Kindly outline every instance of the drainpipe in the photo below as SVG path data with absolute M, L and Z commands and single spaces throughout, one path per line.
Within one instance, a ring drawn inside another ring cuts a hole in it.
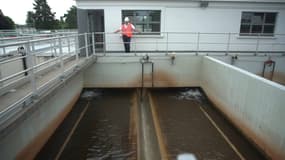
M 175 52 L 171 52 L 173 53 L 167 54 L 170 56 L 171 64 L 174 65 L 174 61 L 176 57 L 176 53 Z
M 235 56 L 231 56 L 231 65 L 234 65 L 235 61 L 238 59 L 237 55 L 233 55 Z
M 154 64 L 151 60 L 150 62 L 150 58 L 148 54 L 147 54 L 140 59 L 140 63 L 142 64 L 141 81 L 141 94 L 142 96 L 142 92 L 144 87 L 144 65 L 147 64 L 151 64 L 152 69 L 151 73 L 152 79 L 152 87 L 154 87 L 154 82 L 153 84 L 154 78 Z
M 274 73 L 275 69 L 275 66 L 276 62 L 270 59 L 272 58 L 270 56 L 268 60 L 264 62 L 263 67 L 262 76 L 265 77 L 265 71 L 266 67 L 271 67 L 272 65 L 272 70 L 270 71 L 270 75 L 269 79 L 272 80 L 273 78 Z

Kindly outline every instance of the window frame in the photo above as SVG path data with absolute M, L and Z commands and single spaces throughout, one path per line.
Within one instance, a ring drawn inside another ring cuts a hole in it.
M 240 24 L 240 28 L 239 35 L 242 36 L 252 36 L 250 37 L 256 36 L 273 37 L 274 37 L 275 33 L 276 25 L 277 24 L 278 12 L 262 12 L 256 11 L 258 12 L 252 11 L 243 11 L 241 14 Z M 244 14 L 263 14 L 263 19 L 261 23 L 262 24 L 255 24 L 253 21 L 252 15 L 250 18 L 250 22 L 243 22 L 244 19 L 243 18 Z M 270 14 L 275 14 L 275 19 L 273 23 L 266 23 L 266 16 Z M 272 32 L 273 33 L 265 33 L 265 28 L 266 26 L 270 26 L 273 27 Z M 249 26 L 249 32 L 241 32 L 242 27 L 246 27 L 244 26 Z M 261 31 L 259 32 L 253 32 L 253 27 L 261 27 Z
M 154 20 L 147 22 L 137 22 L 132 18 L 130 18 L 131 23 L 137 28 L 138 25 L 145 25 L 150 26 L 148 25 L 158 24 L 159 28 L 159 31 L 153 31 L 147 32 L 143 30 L 139 30 L 142 32 L 138 33 L 135 33 L 135 35 L 153 36 L 161 36 L 162 26 L 162 10 L 160 9 L 125 9 L 121 10 L 121 15 L 122 23 L 123 25 L 124 17 L 128 16 L 128 17 L 131 15 L 124 15 L 124 12 L 129 11 L 129 12 L 133 12 L 131 17 L 136 17 L 138 11 L 144 11 L 148 12 L 155 11 L 159 13 L 159 21 L 152 21 Z

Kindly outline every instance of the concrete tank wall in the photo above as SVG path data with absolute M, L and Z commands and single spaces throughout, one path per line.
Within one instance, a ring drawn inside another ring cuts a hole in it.
M 285 159 L 285 132 L 284 128 L 285 106 L 284 108 L 285 100 L 285 87 L 277 84 L 225 63 L 210 57 L 205 57 L 203 60 L 201 81 L 202 83 L 202 87 L 208 96 L 225 115 L 246 135 L 252 140 L 273 159 Z
M 14 159 L 33 159 L 33 158 L 45 143 L 65 117 L 72 108 L 79 96 L 83 87 L 83 83 L 82 74 L 80 73 L 73 77 L 69 80 L 61 85 L 47 96 L 42 99 L 37 103 L 28 111 L 26 116 L 15 124 L 14 128 L 11 129 L 11 133 L 7 134 L 1 138 L 0 145 L 0 151 L 1 159 L 7 159 L 5 160 Z
M 102 87 L 106 88 L 115 87 L 141 87 L 142 85 L 141 81 L 142 77 L 142 65 L 140 62 L 141 56 L 134 57 L 98 57 L 97 63 L 95 63 L 84 72 L 84 87 Z M 201 56 L 177 55 L 174 60 L 173 65 L 169 56 L 156 56 L 150 56 L 150 61 L 154 62 L 154 70 L 153 83 L 154 87 L 173 87 L 200 86 L 200 80 Z M 152 76 L 151 75 L 151 64 L 146 62 L 144 70 L 144 86 L 151 87 Z
M 285 85 L 285 57 L 283 56 L 274 56 L 274 55 L 270 57 L 268 56 L 237 56 L 237 59 L 233 60 L 232 61 L 232 56 L 213 56 L 216 58 L 220 60 L 229 64 L 231 64 L 237 67 L 245 70 L 250 72 L 261 76 L 263 71 L 263 66 L 265 61 L 269 60 L 269 58 L 274 61 L 275 61 L 275 67 L 272 80 L 274 81 L 282 84 Z M 265 77 L 268 78 L 270 77 L 272 69 L 273 66 L 269 67 L 267 66 L 265 70 Z

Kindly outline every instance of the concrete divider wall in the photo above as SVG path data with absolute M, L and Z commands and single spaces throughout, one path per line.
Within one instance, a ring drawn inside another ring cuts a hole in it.
M 25 118 L 18 122 L 14 128 L 12 128 L 11 132 L 3 137 L 0 141 L 0 151 L 1 159 L 9 160 L 10 159 L 33 159 L 35 155 L 39 152 L 41 148 L 52 134 L 65 117 L 70 111 L 77 100 L 81 92 L 83 85 L 83 77 L 81 73 L 80 73 L 68 80 L 63 84 L 57 88 L 47 96 L 42 99 L 37 103 L 33 107 L 32 111 L 27 111 Z
M 141 56 L 133 56 L 131 57 L 98 57 L 98 60 L 84 72 L 84 87 L 89 88 L 95 87 L 99 88 L 126 87 L 142 87 L 142 65 L 140 62 Z M 184 55 L 177 55 L 172 63 L 170 57 L 164 55 L 158 56 L 150 56 L 150 61 L 154 62 L 154 70 L 153 83 L 154 87 L 181 87 L 200 86 L 200 74 L 201 62 L 202 56 Z M 146 63 L 144 66 L 144 87 L 151 87 L 152 76 L 151 73 L 152 68 L 150 63 Z
M 201 85 L 207 95 L 226 116 L 250 139 L 255 143 L 273 159 L 285 159 L 285 130 L 284 126 L 285 114 L 285 87 L 264 79 L 255 75 L 210 57 L 204 57 L 202 62 Z

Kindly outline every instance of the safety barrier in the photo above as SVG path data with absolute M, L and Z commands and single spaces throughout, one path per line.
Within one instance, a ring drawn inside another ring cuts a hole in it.
M 46 90 L 51 88 L 59 82 L 65 80 L 82 66 L 86 65 L 86 61 L 89 61 L 94 53 L 89 52 L 88 48 L 93 45 L 87 43 L 81 47 L 78 46 L 78 39 L 86 37 L 91 33 L 84 34 L 74 34 L 62 36 L 60 35 L 54 35 L 53 37 L 22 41 L 11 43 L 0 44 L 0 51 L 9 48 L 9 52 L 10 56 L 4 55 L 0 60 L 0 115 L 0 130 L 4 128 L 8 125 L 7 122 L 15 115 L 26 109 L 25 106 L 27 106 L 40 96 L 44 94 Z M 16 93 L 16 89 L 21 87 L 21 94 Z M 84 51 L 85 54 L 79 54 Z M 10 96 L 14 94 L 17 96 Z
M 135 33 L 130 43 L 132 52 L 143 52 L 150 51 L 155 52 L 160 51 L 167 52 L 222 52 L 228 54 L 228 53 L 239 52 L 239 53 L 246 52 L 255 54 L 262 53 L 283 53 L 284 55 L 285 49 L 284 45 L 285 43 L 285 34 L 263 35 L 258 34 L 250 35 L 242 35 L 238 33 L 211 33 L 189 32 L 150 32 L 148 33 L 145 32 L 141 33 Z M 117 33 L 99 32 L 95 32 L 95 38 L 97 49 L 101 47 L 101 52 L 105 53 L 112 52 L 120 51 L 124 51 L 123 43 L 121 34 Z

